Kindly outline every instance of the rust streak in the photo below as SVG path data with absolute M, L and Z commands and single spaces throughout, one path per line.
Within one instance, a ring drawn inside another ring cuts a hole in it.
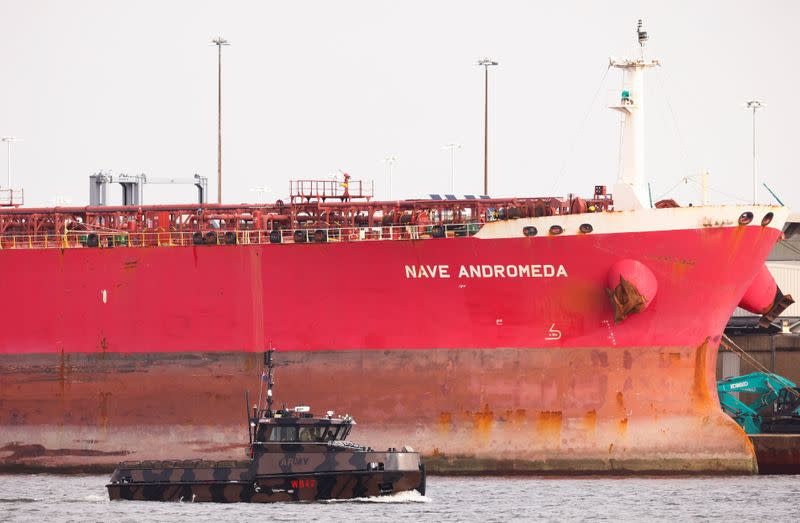
M 591 410 L 586 413 L 583 420 L 584 429 L 588 432 L 595 432 L 597 425 L 597 414 L 596 410 Z
M 100 401 L 99 410 L 100 425 L 103 430 L 107 430 L 109 418 L 108 413 L 108 400 L 111 395 L 111 392 L 102 392 L 102 390 L 99 394 Z
M 494 418 L 494 413 L 489 408 L 487 403 L 482 411 L 476 412 L 473 415 L 473 427 L 482 443 L 488 443 Z
M 616 402 L 619 407 L 623 409 L 624 409 L 625 405 L 624 404 L 624 397 L 623 392 L 619 391 L 618 391 L 616 395 Z
M 437 422 L 437 427 L 440 432 L 449 432 L 452 428 L 452 414 L 449 412 L 441 412 L 438 417 Z
M 696 407 L 702 409 L 708 409 L 710 402 L 710 396 L 708 388 L 706 367 L 708 340 L 707 338 L 697 349 L 695 355 L 694 378 L 692 388 L 694 402 Z
M 563 415 L 561 411 L 543 411 L 539 413 L 537 426 L 538 432 L 544 436 L 556 437 L 560 440 L 560 436 L 562 427 Z

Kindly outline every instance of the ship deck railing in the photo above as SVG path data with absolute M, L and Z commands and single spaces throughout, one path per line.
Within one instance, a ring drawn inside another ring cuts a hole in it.
M 246 468 L 250 466 L 250 461 L 234 460 L 215 460 L 188 459 L 184 460 L 152 460 L 130 461 L 123 461 L 118 464 L 118 468 L 129 469 L 163 469 L 186 468 Z
M 477 222 L 413 225 L 394 225 L 366 227 L 307 228 L 272 230 L 236 230 L 214 229 L 178 231 L 157 231 L 139 232 L 90 230 L 53 234 L 8 234 L 0 235 L 0 249 L 47 249 L 168 247 L 219 245 L 302 244 L 387 241 L 400 240 L 421 240 L 435 238 L 451 238 L 472 236 L 480 230 L 482 224 Z
M 289 193 L 292 201 L 324 201 L 327 199 L 338 199 L 342 201 L 353 200 L 370 200 L 374 195 L 374 182 L 364 182 L 360 180 L 350 180 L 346 182 L 339 180 L 292 180 L 290 183 L 290 189 Z

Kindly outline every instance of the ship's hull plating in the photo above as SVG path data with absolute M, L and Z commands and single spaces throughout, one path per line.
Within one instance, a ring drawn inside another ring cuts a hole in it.
M 380 449 L 408 442 L 426 455 L 427 470 L 457 472 L 565 471 L 584 472 L 733 471 L 752 470 L 752 451 L 737 425 L 720 411 L 712 391 L 716 343 L 690 347 L 604 348 L 580 349 L 465 349 L 370 351 L 317 351 L 282 353 L 277 371 L 278 400 L 338 407 L 338 412 L 358 415 L 358 440 Z M 246 439 L 244 390 L 250 388 L 252 399 L 259 372 L 260 354 L 226 353 L 188 353 L 73 355 L 62 364 L 60 356 L 37 356 L 29 370 L 14 375 L 14 409 L 4 411 L 5 441 L 35 443 L 41 446 L 5 444 L 6 462 L 91 470 L 93 465 L 110 465 L 124 459 L 243 458 Z
M 457 472 L 514 471 L 594 472 L 601 471 L 684 472 L 753 471 L 753 449 L 737 425 L 720 412 L 713 382 L 716 352 L 723 326 L 780 233 L 779 226 L 736 226 L 729 216 L 701 216 L 697 209 L 663 210 L 665 220 L 680 210 L 699 215 L 697 228 L 603 234 L 604 221 L 618 216 L 562 216 L 562 223 L 593 218 L 595 234 L 527 238 L 490 236 L 452 239 L 328 244 L 3 251 L 0 268 L 8 278 L 0 344 L 1 467 L 101 467 L 122 459 L 241 456 L 246 433 L 243 390 L 256 387 L 261 351 L 268 342 L 282 350 L 277 375 L 277 400 L 353 414 L 359 422 L 360 439 L 377 448 L 408 442 L 428 456 L 428 470 Z M 656 277 L 659 289 L 647 309 L 617 324 L 606 292 L 608 267 L 627 257 L 644 263 Z

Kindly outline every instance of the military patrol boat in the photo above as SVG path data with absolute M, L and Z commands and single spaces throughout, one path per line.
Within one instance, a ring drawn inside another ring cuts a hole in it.
M 418 453 L 409 447 L 380 451 L 345 440 L 356 422 L 350 415 L 336 416 L 329 410 L 324 417 L 315 417 L 307 405 L 273 410 L 273 349 L 264 354 L 265 371 L 262 376 L 258 402 L 248 413 L 249 460 L 210 461 L 200 460 L 121 462 L 113 473 L 107 488 L 111 500 L 183 501 L 204 502 L 264 502 L 345 499 L 385 495 L 412 490 L 425 494 L 425 470 Z

